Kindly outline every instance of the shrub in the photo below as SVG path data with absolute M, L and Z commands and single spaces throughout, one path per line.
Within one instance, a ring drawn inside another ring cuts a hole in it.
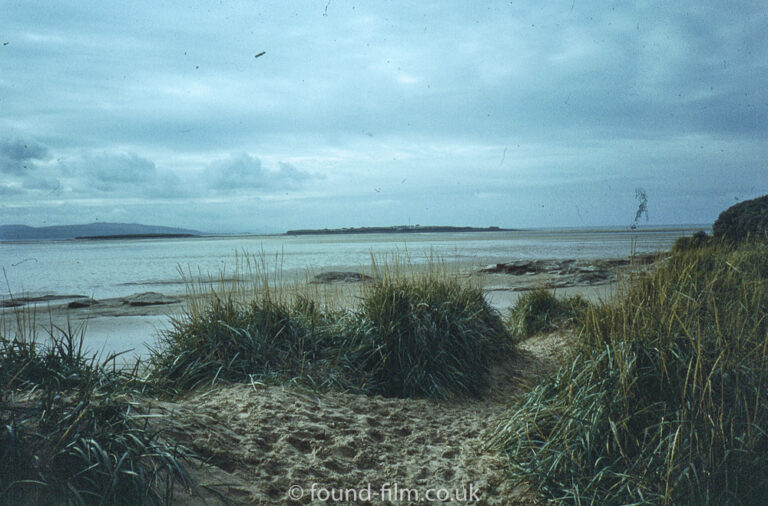
M 615 303 L 598 306 L 587 312 L 581 341 L 568 365 L 517 402 L 512 408 L 508 419 L 498 430 L 493 442 L 508 456 L 513 475 L 531 482 L 547 497 L 564 502 L 610 504 L 635 503 L 693 504 L 764 503 L 768 497 L 768 390 L 768 303 L 768 245 L 750 244 L 735 250 L 711 247 L 677 254 L 651 274 L 630 285 Z
M 0 504 L 60 503 L 73 504 L 164 504 L 172 500 L 174 483 L 192 484 L 182 464 L 187 454 L 184 448 L 169 442 L 142 417 L 134 398 L 135 371 L 121 372 L 114 367 L 114 355 L 99 363 L 94 356 L 88 360 L 83 349 L 83 335 L 70 329 L 51 331 L 50 345 L 41 346 L 33 339 L 0 337 Z
M 732 206 L 721 213 L 713 226 L 714 237 L 719 240 L 723 240 L 732 243 L 738 243 L 747 239 L 762 241 L 768 240 L 768 194 L 761 197 L 741 202 Z
M 172 328 L 162 335 L 150 358 L 150 383 L 170 394 L 218 382 L 242 382 L 251 379 L 298 382 L 314 388 L 339 389 L 390 396 L 444 399 L 453 395 L 479 395 L 485 386 L 488 366 L 500 351 L 510 349 L 511 344 L 501 319 L 485 300 L 481 289 L 446 275 L 443 266 L 434 266 L 422 274 L 415 274 L 412 266 L 398 263 L 378 269 L 374 263 L 377 279 L 363 286 L 359 307 L 346 310 L 320 310 L 316 304 L 301 296 L 287 297 L 277 288 L 252 294 L 250 303 L 214 295 L 206 307 L 197 301 L 181 316 L 172 320 Z

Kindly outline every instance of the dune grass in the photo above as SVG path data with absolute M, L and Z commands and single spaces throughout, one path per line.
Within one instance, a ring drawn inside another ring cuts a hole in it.
M 583 315 L 589 305 L 588 301 L 579 295 L 562 299 L 558 298 L 553 291 L 543 288 L 539 288 L 523 293 L 510 311 L 508 324 L 512 332 L 520 339 L 526 338 L 538 333 L 552 331 L 563 326 L 572 325 L 577 319 Z
M 151 382 L 174 393 L 204 385 L 251 380 L 300 383 L 313 387 L 401 397 L 423 397 L 442 399 L 455 395 L 479 395 L 484 387 L 488 364 L 503 350 L 511 349 L 509 337 L 499 316 L 485 301 L 480 288 L 472 286 L 469 280 L 448 273 L 444 265 L 437 261 L 418 267 L 407 261 L 391 259 L 383 264 L 373 259 L 371 280 L 364 283 L 353 307 L 344 308 L 268 281 L 263 275 L 248 276 L 263 281 L 247 293 L 222 289 L 212 292 L 202 305 L 198 302 L 172 321 L 172 328 L 161 337 L 150 358 Z
M 374 281 L 363 288 L 360 304 L 341 332 L 346 336 L 339 343 L 347 352 L 345 361 L 355 373 L 354 381 L 368 393 L 397 397 L 422 397 L 444 399 L 457 395 L 480 396 L 486 387 L 488 367 L 498 357 L 511 351 L 511 339 L 499 315 L 485 300 L 481 288 L 448 273 L 444 265 L 434 262 L 421 271 L 389 266 L 374 269 Z
M 547 499 L 571 503 L 624 504 L 763 504 L 768 498 L 768 259 L 768 245 L 755 243 L 731 249 L 716 245 L 681 249 L 652 273 L 624 287 L 615 302 L 590 307 L 580 330 L 581 339 L 567 365 L 514 404 L 505 423 L 498 428 L 493 443 L 509 458 L 511 475 L 531 483 Z
M 190 486 L 191 482 L 183 466 L 187 454 L 186 449 L 164 439 L 161 433 L 150 425 L 139 406 L 140 388 L 134 371 L 121 371 L 115 365 L 115 355 L 100 361 L 96 356 L 88 356 L 83 347 L 83 329 L 54 328 L 43 344 L 33 335 L 0 336 L 0 504 L 165 504 L 171 501 L 175 484 Z

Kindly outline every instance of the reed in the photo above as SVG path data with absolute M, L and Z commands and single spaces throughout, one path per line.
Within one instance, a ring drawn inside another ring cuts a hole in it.
M 535 485 L 548 499 L 572 503 L 626 504 L 643 503 L 683 504 L 764 503 L 768 497 L 768 389 L 768 245 L 755 242 L 732 250 L 718 245 L 679 250 L 653 273 L 625 285 L 614 302 L 591 307 L 587 312 L 580 333 L 581 339 L 567 365 L 513 405 L 505 422 L 498 429 L 492 443 L 509 458 L 512 475 Z

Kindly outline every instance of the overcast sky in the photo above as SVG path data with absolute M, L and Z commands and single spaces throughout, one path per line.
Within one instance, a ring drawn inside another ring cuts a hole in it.
M 36 2 L 0 0 L 0 224 L 51 225 L 99 221 L 136 222 L 226 232 L 269 232 L 289 229 L 403 224 L 532 227 L 631 225 L 638 209 L 637 188 L 646 191 L 648 215 L 638 225 L 710 223 L 730 204 L 768 193 L 768 14 L 765 1 L 629 2 L 583 1 L 286 1 L 76 1 Z

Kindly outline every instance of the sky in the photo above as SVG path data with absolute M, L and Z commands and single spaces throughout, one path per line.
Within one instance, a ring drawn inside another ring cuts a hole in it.
M 208 232 L 278 232 L 298 228 L 380 226 L 401 224 L 495 226 L 512 228 L 630 226 L 645 194 L 648 209 L 637 225 L 711 224 L 722 210 L 738 202 L 768 193 L 768 13 L 763 0 L 676 2 L 548 1 L 287 1 L 75 1 L 37 2 L 0 0 L 0 224 L 53 225 L 96 222 L 133 222 L 191 228 Z

